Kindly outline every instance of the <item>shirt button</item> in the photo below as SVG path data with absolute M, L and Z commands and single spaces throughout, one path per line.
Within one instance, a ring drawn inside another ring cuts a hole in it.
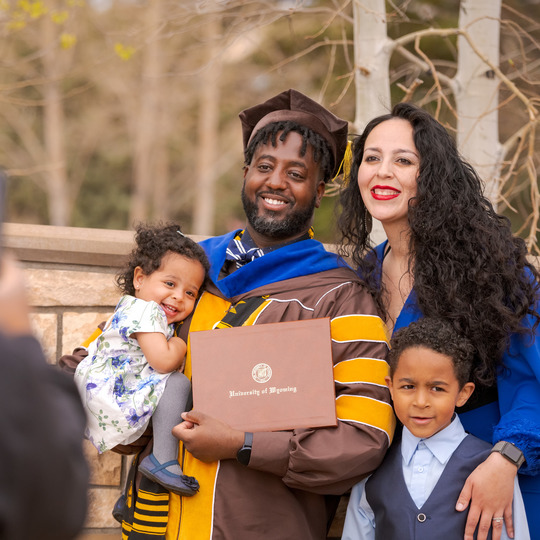
M 421 523 L 425 522 L 427 518 L 425 514 L 423 513 L 421 513 L 417 515 L 417 520 Z
M 424 468 L 421 466 L 417 469 L 419 473 L 420 471 L 420 473 L 424 471 Z

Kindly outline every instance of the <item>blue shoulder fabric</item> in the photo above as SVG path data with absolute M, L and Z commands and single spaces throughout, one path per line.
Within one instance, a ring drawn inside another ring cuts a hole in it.
M 328 252 L 320 242 L 310 239 L 292 243 L 269 253 L 245 265 L 223 279 L 219 280 L 219 274 L 225 260 L 225 253 L 230 241 L 238 231 L 234 231 L 223 236 L 210 238 L 200 243 L 210 260 L 210 277 L 214 283 L 225 296 L 231 297 L 248 292 L 259 287 L 280 281 L 313 274 L 328 270 L 348 266 L 338 255 Z

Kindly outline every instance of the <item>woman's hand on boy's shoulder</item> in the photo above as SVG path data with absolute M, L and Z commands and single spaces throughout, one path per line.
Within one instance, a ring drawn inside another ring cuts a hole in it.
M 477 540 L 486 540 L 488 532 L 492 528 L 492 540 L 500 540 L 502 528 L 505 525 L 508 537 L 513 538 L 514 532 L 512 514 L 512 506 L 514 486 L 514 480 L 517 473 L 517 468 L 500 454 L 494 452 L 470 474 L 458 498 L 456 510 L 463 511 L 470 505 L 465 531 L 464 540 L 473 540 L 475 531 L 478 524 L 478 533 Z M 504 517 L 504 522 L 492 520 L 497 517 Z

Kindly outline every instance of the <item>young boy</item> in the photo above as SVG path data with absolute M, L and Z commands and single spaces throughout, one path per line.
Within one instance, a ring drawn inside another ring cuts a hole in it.
M 379 469 L 369 477 L 353 487 L 346 516 L 342 540 L 363 540 L 378 539 L 391 540 L 426 539 L 463 540 L 468 512 L 456 512 L 455 503 L 468 475 L 489 455 L 491 445 L 465 432 L 454 408 L 463 406 L 474 391 L 474 384 L 469 381 L 474 351 L 469 341 L 458 335 L 449 324 L 437 319 L 425 318 L 400 330 L 393 336 L 389 356 L 390 376 L 386 378 L 393 400 L 396 415 L 404 426 L 401 439 L 394 442 Z M 521 494 L 516 477 L 513 506 L 514 540 L 530 540 Z M 493 522 L 501 530 L 501 540 L 508 539 L 503 522 Z

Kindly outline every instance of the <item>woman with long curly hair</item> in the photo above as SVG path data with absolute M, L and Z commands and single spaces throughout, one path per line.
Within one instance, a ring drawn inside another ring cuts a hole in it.
M 491 527 L 494 540 L 499 540 L 503 520 L 510 537 L 512 533 L 512 487 L 518 468 L 532 539 L 540 540 L 540 347 L 540 296 L 539 271 L 528 261 L 525 242 L 511 233 L 509 220 L 497 214 L 482 192 L 482 183 L 474 169 L 460 157 L 454 140 L 429 113 L 411 104 L 400 103 L 388 114 L 373 119 L 353 144 L 353 161 L 349 181 L 341 195 L 341 213 L 338 220 L 341 236 L 342 255 L 350 258 L 374 295 L 391 332 L 423 317 L 444 318 L 471 341 L 476 349 L 474 381 L 477 385 L 476 398 L 458 413 L 467 431 L 495 445 L 492 454 L 469 477 L 456 504 L 456 510 L 465 510 L 470 503 L 465 539 L 472 539 L 475 528 L 479 525 L 478 540 L 484 540 Z M 373 249 L 369 243 L 372 217 L 381 221 L 388 240 Z

